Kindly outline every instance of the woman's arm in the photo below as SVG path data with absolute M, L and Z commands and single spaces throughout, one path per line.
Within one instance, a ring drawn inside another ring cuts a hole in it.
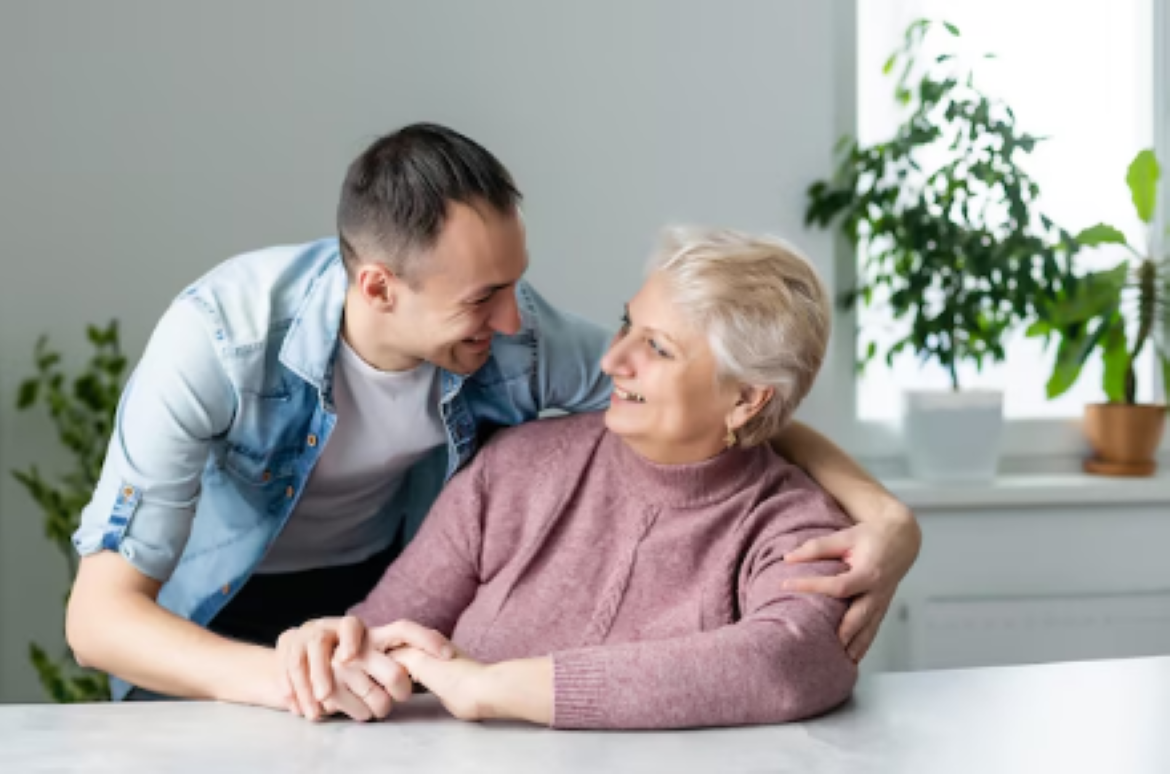
M 483 498 L 482 477 L 487 451 L 482 451 L 469 467 L 455 476 L 444 488 L 416 536 L 389 568 L 365 600 L 352 608 L 348 614 L 356 616 L 368 627 L 377 627 L 400 620 L 408 620 L 436 630 L 449 638 L 459 617 L 473 599 L 480 584 L 479 559 L 482 539 Z
M 796 565 L 782 561 L 785 552 L 824 531 L 804 530 L 759 540 L 750 553 L 741 576 L 741 621 L 716 630 L 668 640 L 593 647 L 553 654 L 553 725 L 564 728 L 676 728 L 787 722 L 825 712 L 848 697 L 858 674 L 835 633 L 847 604 L 834 598 L 785 591 L 783 582 L 802 575 L 824 575 L 840 571 L 832 562 Z
M 715 630 L 671 639 L 596 646 L 559 652 L 549 657 L 482 665 L 462 656 L 444 664 L 412 648 L 392 653 L 457 716 L 468 719 L 513 718 L 565 728 L 677 728 L 785 722 L 822 713 L 846 699 L 858 674 L 834 632 L 845 610 L 845 603 L 832 598 L 786 591 L 783 583 L 796 577 L 838 573 L 836 562 L 793 564 L 782 561 L 785 551 L 827 530 L 805 527 L 780 534 L 764 532 L 754 543 L 741 569 L 739 605 L 744 616 L 736 623 Z M 776 514 L 770 521 L 780 524 L 785 518 Z M 818 497 L 826 512 L 832 507 Z
M 839 628 L 839 635 L 854 660 L 859 662 L 872 643 L 899 584 L 913 565 L 921 546 L 921 530 L 911 511 L 830 440 L 801 423 L 792 422 L 771 444 L 775 451 L 803 469 L 833 497 L 858 525 L 824 539 L 808 541 L 785 557 L 790 562 L 841 559 L 848 565 L 848 571 L 834 578 L 810 578 L 793 586 L 794 590 L 830 595 L 853 601 Z
M 396 666 L 379 651 L 400 645 L 412 645 L 441 655 L 459 617 L 474 597 L 479 585 L 479 558 L 482 538 L 482 462 L 486 453 L 481 453 L 474 463 L 447 483 L 415 538 L 388 569 L 364 601 L 353 607 L 346 618 L 317 619 L 283 634 L 276 653 L 283 689 L 298 713 L 315 719 L 336 693 L 348 689 L 365 698 L 371 677 L 398 697 L 409 692 L 409 681 L 392 673 Z M 374 716 L 385 717 L 377 700 L 370 708 Z M 389 711 L 388 697 L 383 710 Z M 402 632 L 412 633 L 403 639 Z

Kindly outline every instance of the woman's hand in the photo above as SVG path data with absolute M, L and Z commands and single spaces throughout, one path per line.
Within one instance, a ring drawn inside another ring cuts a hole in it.
M 851 569 L 837 576 L 813 576 L 790 579 L 785 584 L 785 588 L 793 591 L 822 594 L 838 598 L 853 598 L 839 629 L 839 636 L 851 658 L 859 663 L 873 642 L 899 584 L 914 563 L 921 545 L 921 531 L 914 517 L 907 511 L 904 515 L 864 522 L 830 535 L 808 541 L 784 557 L 787 562 L 808 562 L 834 559 L 842 561 Z
M 447 658 L 452 651 L 446 638 L 439 633 L 408 621 L 401 621 L 377 628 L 378 638 L 368 638 L 364 624 L 356 616 L 318 619 L 284 633 L 278 641 L 276 658 L 280 666 L 281 688 L 291 712 L 313 720 L 329 714 L 342 713 L 356 720 L 383 719 L 391 711 L 394 703 L 408 700 L 412 692 L 411 680 L 405 669 L 384 653 L 386 649 L 406 645 L 416 647 L 440 659 Z
M 487 700 L 487 681 L 489 667 L 459 652 L 450 660 L 437 659 L 423 650 L 409 646 L 389 650 L 387 655 L 408 671 L 412 678 L 433 693 L 453 716 L 461 720 L 474 721 L 491 718 Z

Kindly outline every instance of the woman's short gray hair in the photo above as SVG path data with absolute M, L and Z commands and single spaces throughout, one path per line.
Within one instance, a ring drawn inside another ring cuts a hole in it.
M 753 446 L 771 439 L 785 426 L 810 389 L 825 357 L 831 329 L 831 307 L 827 291 L 811 263 L 789 244 L 771 236 L 756 236 L 728 229 L 677 227 L 665 230 L 648 268 L 664 273 L 676 304 L 698 330 L 705 331 L 716 359 L 719 380 L 773 388 L 776 394 L 737 434 L 743 446 Z

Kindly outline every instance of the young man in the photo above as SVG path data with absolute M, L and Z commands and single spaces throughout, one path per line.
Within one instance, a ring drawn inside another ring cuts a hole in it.
M 474 454 L 486 429 L 535 419 L 542 410 L 594 411 L 608 404 L 610 384 L 598 367 L 610 336 L 603 328 L 555 309 L 521 279 L 528 263 L 518 190 L 503 165 L 476 143 L 444 127 L 414 124 L 380 139 L 352 163 L 343 185 L 338 212 L 339 238 L 241 255 L 219 266 L 181 293 L 162 318 L 124 393 L 100 483 L 73 539 L 82 560 L 68 610 L 67 637 L 79 661 L 117 676 L 114 695 L 123 698 L 132 686 L 166 695 L 269 704 L 243 676 L 272 668 L 270 647 L 284 630 L 316 617 L 339 614 L 364 597 L 420 524 L 445 481 Z M 850 573 L 809 583 L 806 590 L 856 598 L 840 634 L 855 659 L 864 654 L 899 583 L 918 552 L 919 530 L 910 513 L 824 438 L 797 424 L 775 441 L 778 450 L 808 470 L 858 522 L 858 526 L 790 555 L 792 561 L 845 556 Z M 353 717 L 380 715 L 410 691 L 406 674 L 388 658 L 382 685 L 360 696 L 345 692 L 331 703 Z M 406 627 L 395 636 L 438 654 L 445 644 L 433 632 Z

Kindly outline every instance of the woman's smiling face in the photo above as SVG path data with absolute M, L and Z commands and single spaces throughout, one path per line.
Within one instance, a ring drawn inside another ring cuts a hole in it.
M 740 394 L 735 386 L 718 381 L 716 359 L 706 336 L 683 317 L 672 300 L 666 276 L 657 271 L 650 274 L 640 291 L 627 305 L 621 328 L 601 362 L 602 370 L 613 378 L 614 392 L 605 420 L 609 429 L 624 439 L 642 457 L 664 464 L 679 464 L 711 458 L 723 448 L 729 418 Z

